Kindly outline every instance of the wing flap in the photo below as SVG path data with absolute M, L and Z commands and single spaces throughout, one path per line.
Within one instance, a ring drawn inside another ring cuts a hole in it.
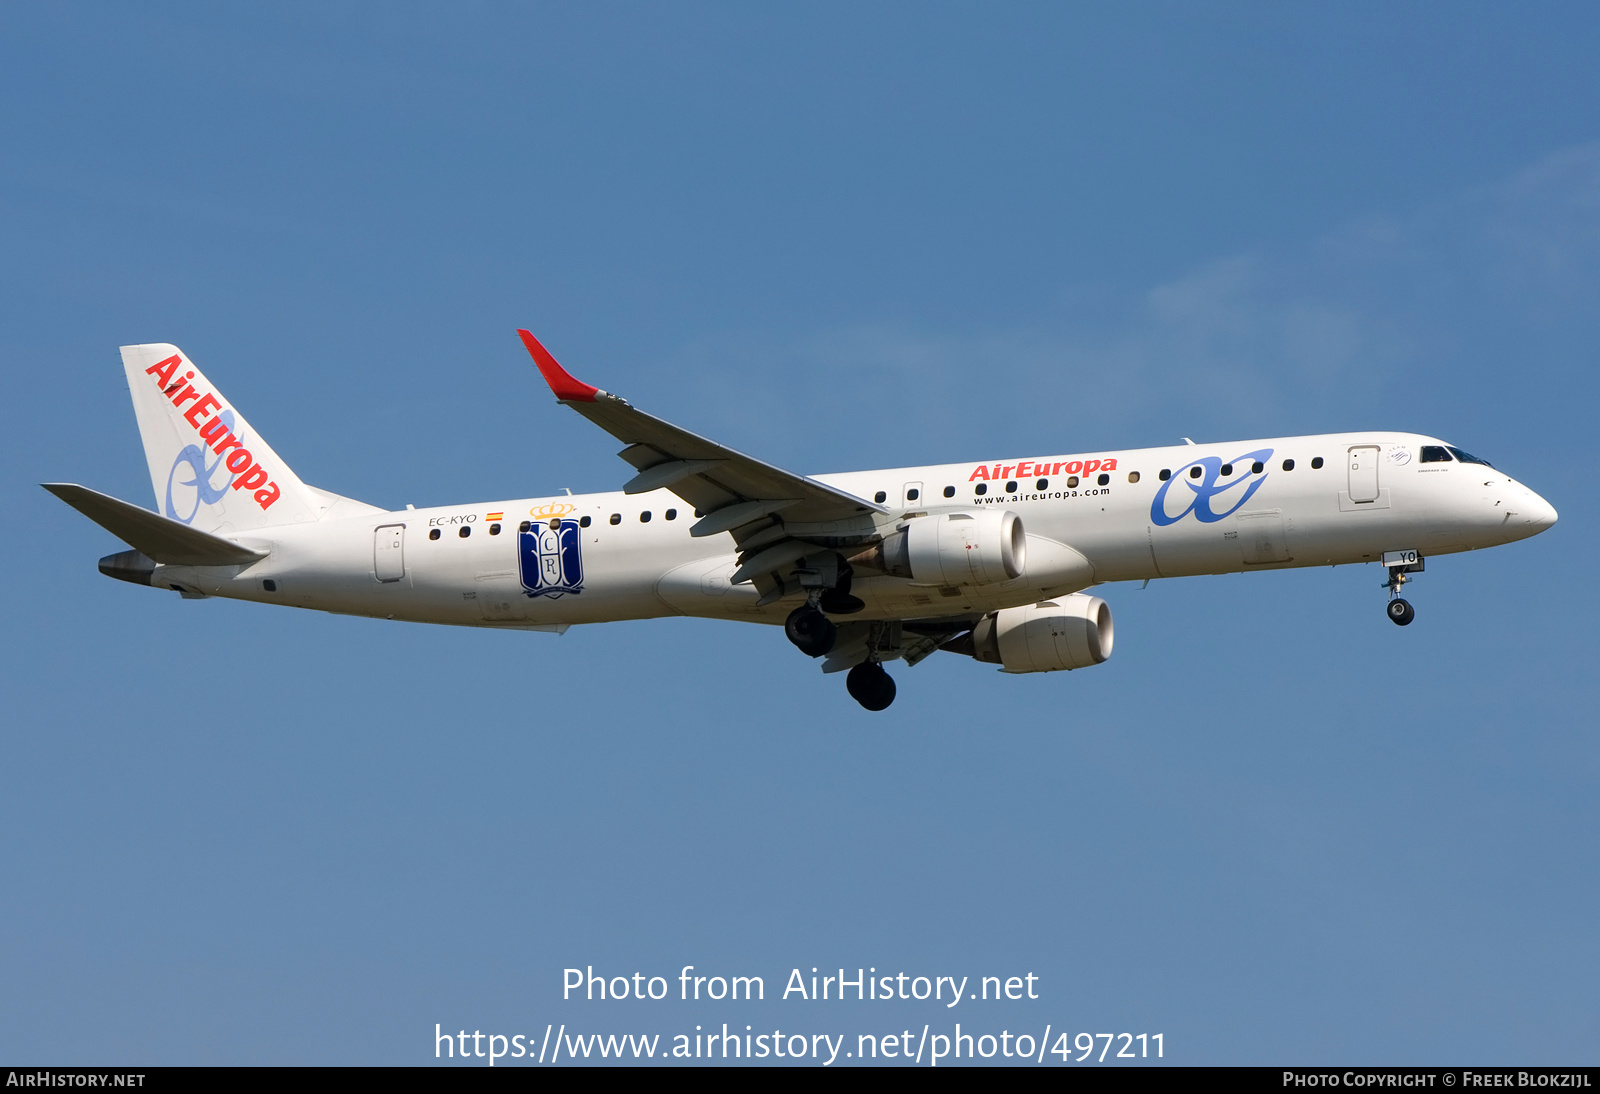
M 42 484 L 44 488 L 117 537 L 156 562 L 175 565 L 212 566 L 247 564 L 265 557 L 267 552 L 249 548 L 212 534 L 191 527 L 135 505 L 76 484 Z

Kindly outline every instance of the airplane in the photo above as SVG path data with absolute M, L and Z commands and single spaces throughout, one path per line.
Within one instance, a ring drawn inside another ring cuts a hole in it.
M 781 625 L 789 641 L 828 673 L 845 672 L 848 693 L 867 710 L 885 710 L 897 694 L 885 662 L 913 665 L 942 650 L 1017 673 L 1076 670 L 1102 663 L 1113 653 L 1114 627 L 1108 603 L 1084 590 L 1109 582 L 1375 562 L 1387 573 L 1387 616 L 1403 627 L 1415 616 L 1401 589 L 1429 558 L 1527 539 L 1556 523 L 1556 509 L 1533 491 L 1452 443 L 1412 433 L 1374 431 L 1028 457 L 808 476 L 789 472 L 663 421 L 569 374 L 529 331 L 517 332 L 554 397 L 616 438 L 634 475 L 617 491 L 389 511 L 303 483 L 188 356 L 171 344 L 124 345 L 121 354 L 157 502 L 157 513 L 76 484 L 41 484 L 132 548 L 100 559 L 102 574 L 192 598 L 223 597 L 392 620 L 561 633 L 578 624 L 679 615 Z

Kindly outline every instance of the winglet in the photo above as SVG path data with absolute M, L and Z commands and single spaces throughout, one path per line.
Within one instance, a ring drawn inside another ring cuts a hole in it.
M 566 401 L 593 402 L 600 389 L 577 380 L 566 371 L 528 330 L 518 328 L 518 334 L 550 388 L 559 400 Z

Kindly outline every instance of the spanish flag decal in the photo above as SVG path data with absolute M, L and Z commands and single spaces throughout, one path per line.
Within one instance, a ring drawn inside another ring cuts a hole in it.
M 499 521 L 503 519 L 503 512 L 493 512 L 487 514 L 486 519 L 489 521 Z

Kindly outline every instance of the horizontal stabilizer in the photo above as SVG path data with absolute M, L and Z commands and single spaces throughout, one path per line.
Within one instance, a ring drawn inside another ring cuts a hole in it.
M 267 552 L 249 548 L 134 505 L 76 484 L 42 484 L 44 488 L 131 546 L 158 563 L 195 566 L 219 566 L 251 563 L 265 557 Z

